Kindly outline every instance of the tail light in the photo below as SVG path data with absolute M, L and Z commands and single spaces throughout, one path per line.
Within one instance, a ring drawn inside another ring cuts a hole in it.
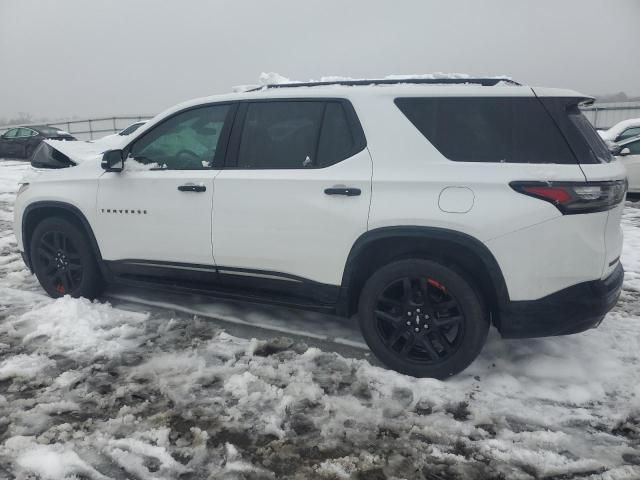
M 511 182 L 510 186 L 517 192 L 552 203 L 564 214 L 575 214 L 599 212 L 611 209 L 624 200 L 627 188 L 627 180 L 595 182 L 529 182 L 523 181 Z

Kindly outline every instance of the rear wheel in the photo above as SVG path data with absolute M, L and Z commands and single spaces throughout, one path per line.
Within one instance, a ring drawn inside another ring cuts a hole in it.
M 55 217 L 43 220 L 35 229 L 31 239 L 30 256 L 35 274 L 43 288 L 50 296 L 57 298 L 66 295 L 77 297 L 95 298 L 102 290 L 103 283 L 100 271 L 86 235 L 77 225 L 63 218 Z
M 371 276 L 364 286 L 359 303 L 359 319 L 364 338 L 375 355 L 387 366 L 402 373 L 418 377 L 446 378 L 463 370 L 476 358 L 485 343 L 489 327 L 481 298 L 471 284 L 453 269 L 434 261 L 418 259 L 395 261 L 381 268 Z

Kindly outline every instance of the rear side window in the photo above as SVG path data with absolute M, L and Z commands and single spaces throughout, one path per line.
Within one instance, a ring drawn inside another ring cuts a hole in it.
M 349 125 L 347 117 L 343 107 L 340 103 L 334 102 L 326 104 L 323 123 L 319 140 L 318 155 L 318 166 L 326 166 L 334 164 L 351 156 L 355 146 L 355 140 Z
M 573 125 L 587 143 L 592 157 L 597 161 L 594 163 L 611 161 L 612 157 L 608 148 L 600 136 L 592 125 L 579 109 L 577 105 L 567 108 L 567 113 L 572 125 Z
M 540 101 L 551 115 L 567 140 L 579 163 L 584 164 L 596 164 L 606 162 L 610 162 L 613 158 L 606 145 L 600 136 L 578 107 L 578 103 L 585 99 L 577 97 L 539 97 Z
M 538 163 L 576 163 L 575 158 L 561 134 L 544 108 L 536 98 L 506 97 L 433 97 L 431 98 L 397 98 L 395 103 L 416 128 L 449 160 L 465 162 Z
M 274 102 L 252 103 L 248 107 L 240 144 L 238 156 L 238 167 L 249 169 L 296 169 L 308 167 L 312 167 L 315 160 L 316 146 L 322 118 L 324 106 L 322 102 L 293 102 Z
M 237 160 L 237 167 L 245 169 L 293 169 L 320 168 L 332 165 L 348 158 L 364 148 L 364 136 L 354 132 L 354 122 L 347 113 L 342 101 L 337 100 L 317 101 L 297 101 L 276 101 L 254 102 L 248 104 L 239 144 Z

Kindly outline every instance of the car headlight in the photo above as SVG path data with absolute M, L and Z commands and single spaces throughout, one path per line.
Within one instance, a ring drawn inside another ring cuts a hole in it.
M 29 183 L 21 183 L 19 186 L 17 193 L 18 196 L 27 190 L 29 186 Z

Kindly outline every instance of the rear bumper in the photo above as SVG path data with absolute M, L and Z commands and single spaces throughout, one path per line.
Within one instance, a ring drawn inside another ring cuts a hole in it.
M 504 338 L 524 338 L 563 335 L 578 333 L 598 326 L 608 311 L 614 307 L 619 297 L 623 282 L 624 272 L 622 265 L 618 263 L 617 267 L 606 279 L 580 283 L 534 301 L 511 301 L 501 310 L 499 330 Z

